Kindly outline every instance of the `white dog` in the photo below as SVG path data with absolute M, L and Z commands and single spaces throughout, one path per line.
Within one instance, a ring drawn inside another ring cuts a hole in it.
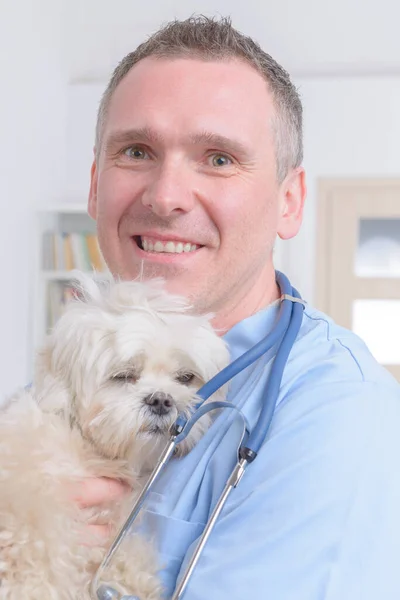
M 228 352 L 224 342 L 211 327 L 208 316 L 193 316 L 185 299 L 167 294 L 161 281 L 96 283 L 93 278 L 81 276 L 81 298 L 69 304 L 38 356 L 36 371 L 32 387 L 13 396 L 0 413 L 0 600 L 85 600 L 89 598 L 89 583 L 105 552 L 100 540 L 87 540 L 87 522 L 107 521 L 119 526 L 129 510 L 128 506 L 110 506 L 100 514 L 79 510 L 71 497 L 73 484 L 92 476 L 106 476 L 128 482 L 134 487 L 129 507 L 140 489 L 140 481 L 152 468 L 168 437 L 168 430 L 179 413 L 187 413 L 197 400 L 196 391 L 228 363 Z M 150 542 L 137 535 L 129 538 L 125 561 L 121 552 L 110 576 L 121 592 L 136 595 L 142 600 L 158 600 L 162 594 L 155 551 Z M 182 454 L 188 452 L 210 424 L 206 417 L 199 421 L 178 451 Z

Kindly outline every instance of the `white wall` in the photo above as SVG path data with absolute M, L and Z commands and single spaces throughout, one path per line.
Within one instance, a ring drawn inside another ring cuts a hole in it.
M 61 26 L 63 15 L 63 4 L 61 0 L 20 0 L 2 5 L 0 20 L 0 180 L 1 184 L 0 261 L 2 288 L 0 298 L 1 331 L 0 340 L 0 399 L 17 386 L 27 384 L 30 319 L 30 304 L 32 297 L 32 258 L 34 243 L 34 207 L 59 199 L 63 191 L 66 149 L 65 136 L 66 90 L 61 43 Z
M 93 152 L 97 111 L 101 96 L 106 86 L 106 82 L 84 84 L 72 84 L 68 86 L 67 95 L 67 118 L 66 123 L 67 127 L 66 187 L 66 193 L 67 199 L 77 202 L 85 202 L 88 194 L 90 169 L 93 158 Z
M 396 0 L 321 0 L 184 0 L 152 0 L 146 3 L 135 0 L 67 0 L 67 25 L 71 42 L 68 47 L 68 67 L 71 80 L 106 79 L 118 60 L 164 23 L 174 18 L 184 19 L 195 13 L 231 16 L 234 26 L 255 39 L 290 72 L 305 75 L 327 74 L 384 73 L 400 73 L 400 37 L 398 33 L 398 25 L 400 18 L 400 3 Z
M 288 243 L 285 266 L 288 274 L 298 286 L 305 297 L 312 302 L 314 297 L 315 242 L 315 210 L 317 198 L 317 179 L 325 177 L 400 177 L 400 153 L 399 149 L 400 131 L 400 77 L 360 77 L 356 78 L 304 78 L 296 81 L 301 93 L 305 110 L 305 165 L 308 175 L 308 196 L 305 219 L 300 235 Z

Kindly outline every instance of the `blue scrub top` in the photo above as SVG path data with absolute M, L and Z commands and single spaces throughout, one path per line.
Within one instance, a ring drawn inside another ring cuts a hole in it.
M 248 468 L 239 486 L 233 491 L 205 548 L 185 595 L 188 600 L 374 600 L 400 600 L 400 386 L 373 358 L 362 341 L 352 333 L 336 325 L 325 315 L 307 306 L 300 332 L 285 370 L 275 415 L 268 437 L 255 461 Z M 176 583 L 235 463 L 237 446 L 242 429 L 239 417 L 227 409 L 216 418 L 212 426 L 187 457 L 171 461 L 147 503 L 146 519 L 158 541 L 167 598 L 171 596 Z M 272 357 L 270 352 L 231 381 L 228 400 L 239 406 L 253 428 L 264 401 Z M 272 330 L 277 318 L 278 308 L 276 304 L 235 325 L 225 336 L 233 360 L 250 348 Z

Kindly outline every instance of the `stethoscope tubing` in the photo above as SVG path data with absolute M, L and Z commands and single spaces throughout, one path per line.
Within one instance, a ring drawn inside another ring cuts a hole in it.
M 90 590 L 94 600 L 98 600 L 97 590 L 100 575 L 109 565 L 113 557 L 139 513 L 151 489 L 158 479 L 175 451 L 178 444 L 184 440 L 197 420 L 212 409 L 231 408 L 239 411 L 244 420 L 244 432 L 239 449 L 237 462 L 225 485 L 224 489 L 200 538 L 188 566 L 175 591 L 172 600 L 180 600 L 184 592 L 203 549 L 227 500 L 230 493 L 239 483 L 249 463 L 253 461 L 265 441 L 269 431 L 279 394 L 283 373 L 302 322 L 304 304 L 298 292 L 293 288 L 285 275 L 277 271 L 276 277 L 281 293 L 281 303 L 277 323 L 270 334 L 230 364 L 202 387 L 197 394 L 201 399 L 190 419 L 180 416 L 171 429 L 171 437 L 165 447 L 157 464 L 136 501 L 128 517 L 115 538 L 92 581 Z M 267 386 L 266 401 L 263 405 L 255 429 L 250 434 L 246 419 L 237 407 L 228 402 L 206 402 L 212 394 L 274 347 L 277 343 L 278 347 L 272 366 Z

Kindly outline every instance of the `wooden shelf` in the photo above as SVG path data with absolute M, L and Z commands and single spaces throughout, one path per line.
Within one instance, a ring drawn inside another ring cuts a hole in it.
M 41 275 L 45 280 L 50 281 L 61 281 L 70 280 L 74 278 L 74 271 L 55 271 L 51 270 L 53 271 L 43 271 L 42 270 Z
M 41 273 L 42 278 L 47 281 L 67 281 L 71 280 L 75 278 L 74 272 L 73 270 L 69 271 L 46 271 L 42 270 Z M 99 272 L 96 276 L 101 277 L 107 274 Z M 91 274 L 92 272 L 87 273 Z
M 39 208 L 38 213 L 71 214 L 78 214 L 86 216 L 89 218 L 91 217 L 87 214 L 87 205 L 83 203 L 82 204 L 76 203 L 64 203 L 56 204 Z

